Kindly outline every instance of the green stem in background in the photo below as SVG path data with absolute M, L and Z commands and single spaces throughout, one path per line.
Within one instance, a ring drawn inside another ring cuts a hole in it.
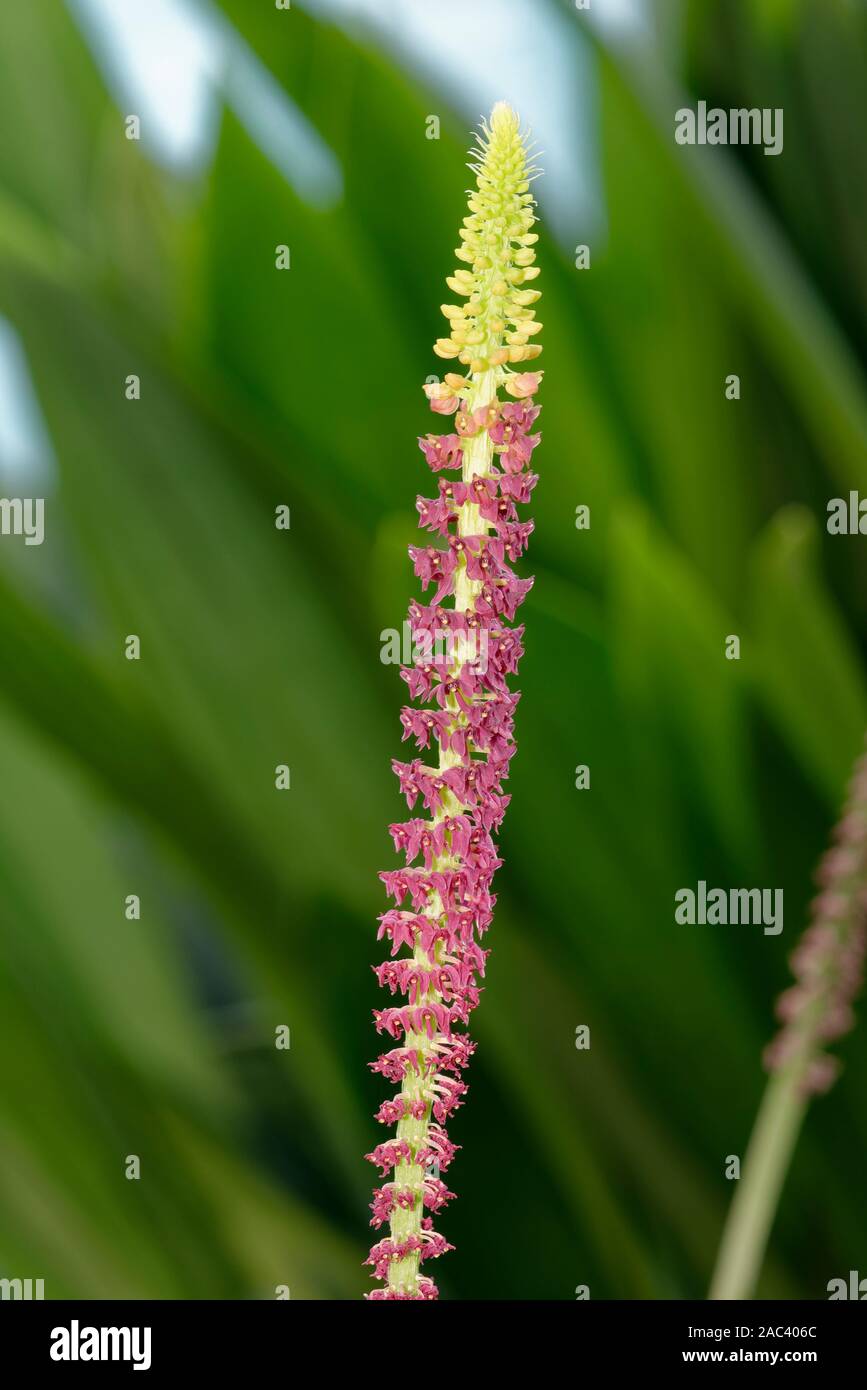
M 822 859 L 817 875 L 822 890 L 812 905 L 812 920 L 790 959 L 796 983 L 781 995 L 775 1012 L 783 1025 L 765 1053 L 765 1064 L 772 1072 L 753 1129 L 740 1178 L 725 1226 L 709 1297 L 714 1300 L 743 1300 L 753 1296 L 776 1210 L 811 1095 L 824 1093 L 837 1077 L 838 1063 L 822 1049 L 854 1026 L 852 1002 L 861 985 L 867 928 L 867 755 L 862 753 L 853 773 L 844 810 L 834 834 L 834 844 Z
M 799 1093 L 799 1076 L 792 1068 L 774 1075 L 766 1087 L 747 1150 L 743 1175 L 739 1181 L 724 1231 L 709 1297 L 713 1300 L 737 1300 L 751 1297 L 759 1274 L 771 1227 L 806 1110 L 807 1101 Z

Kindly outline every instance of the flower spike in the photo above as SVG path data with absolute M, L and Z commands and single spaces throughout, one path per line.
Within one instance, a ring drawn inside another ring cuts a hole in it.
M 765 1067 L 772 1072 L 792 1068 L 798 1076 L 798 1088 L 803 1097 L 825 1093 L 837 1078 L 839 1061 L 824 1049 L 854 1027 L 852 1004 L 862 986 L 865 952 L 867 948 L 867 747 L 857 762 L 849 785 L 846 805 L 834 833 L 834 843 L 820 862 L 817 877 L 821 892 L 813 899 L 811 921 L 789 960 L 796 981 L 777 1000 L 776 1012 L 781 1028 L 764 1052 Z
M 817 876 L 821 891 L 812 904 L 811 921 L 789 960 L 796 980 L 778 999 L 776 1011 L 781 1027 L 764 1052 L 764 1064 L 771 1074 L 758 1112 L 723 1234 L 709 1297 L 713 1300 L 741 1300 L 752 1296 L 788 1168 L 810 1100 L 830 1089 L 840 1069 L 837 1057 L 825 1050 L 854 1026 L 853 1003 L 861 988 L 867 941 L 867 743 L 851 776 L 843 814 L 834 831 L 833 844 L 821 860 Z
M 391 836 L 406 865 L 379 875 L 394 905 L 381 915 L 378 937 L 389 944 L 389 958 L 374 969 L 380 984 L 397 1002 L 374 1012 L 376 1028 L 393 1043 L 371 1066 L 399 1088 L 378 1110 L 376 1118 L 396 1131 L 367 1156 L 387 1179 L 374 1193 L 371 1225 L 389 1232 L 374 1244 L 367 1262 L 380 1284 L 369 1299 L 430 1300 L 438 1295 L 425 1263 L 453 1248 L 433 1227 L 433 1218 L 453 1196 L 442 1178 L 457 1151 L 444 1126 L 466 1095 L 465 1071 L 474 1048 L 465 1027 L 478 999 L 488 953 L 480 943 L 491 922 L 495 900 L 490 888 L 499 860 L 493 839 L 510 799 L 502 790 L 514 752 L 513 721 L 519 694 L 507 685 L 521 657 L 523 628 L 510 625 L 533 580 L 519 578 L 511 566 L 522 555 L 533 527 L 518 516 L 538 480 L 529 465 L 540 436 L 532 430 L 540 410 L 532 400 L 542 373 L 525 369 L 542 351 L 537 342 L 534 207 L 530 183 L 535 174 L 517 116 L 507 104 L 498 102 L 481 131 L 469 165 L 476 177 L 456 254 L 461 264 L 446 283 L 459 302 L 441 305 L 448 331 L 433 347 L 438 357 L 464 367 L 425 387 L 433 413 L 451 417 L 449 432 L 418 440 L 425 460 L 439 478 L 436 498 L 418 498 L 419 525 L 435 539 L 409 551 L 427 600 L 410 604 L 409 618 L 415 647 L 413 664 L 401 670 L 413 702 L 401 710 L 403 737 L 428 756 L 392 764 L 413 819 L 391 826 Z

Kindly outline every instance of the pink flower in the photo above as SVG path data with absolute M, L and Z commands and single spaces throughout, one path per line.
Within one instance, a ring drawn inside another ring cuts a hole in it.
M 764 1052 L 765 1067 L 774 1071 L 794 1064 L 802 1069 L 800 1088 L 803 1095 L 824 1093 L 833 1083 L 839 1071 L 838 1061 L 820 1049 L 849 1032 L 855 1021 L 852 1004 L 862 985 L 867 938 L 867 905 L 864 886 L 867 881 L 867 752 L 856 765 L 850 784 L 847 803 L 835 833 L 835 845 L 825 854 L 815 875 L 823 891 L 812 902 L 812 921 L 792 952 L 790 963 L 796 982 L 780 995 L 775 1010 L 782 1027 Z
M 377 1110 L 379 1123 L 396 1126 L 395 1138 L 379 1143 L 367 1156 L 388 1180 L 374 1191 L 371 1225 L 390 1229 L 372 1248 L 367 1264 L 385 1285 L 369 1298 L 433 1300 L 438 1289 L 419 1268 L 452 1248 L 431 1220 L 453 1196 L 440 1179 L 459 1151 L 444 1127 L 468 1094 L 464 1074 L 474 1049 L 466 1024 L 479 1001 L 487 954 L 481 943 L 494 917 L 493 878 L 501 863 L 494 839 L 510 799 L 503 788 L 514 752 L 514 715 L 519 696 L 507 687 L 523 653 L 523 628 L 510 626 L 532 583 L 511 568 L 525 552 L 533 526 L 517 514 L 539 480 L 528 468 L 540 435 L 531 433 L 539 412 L 532 398 L 542 374 L 512 371 L 512 365 L 534 359 L 540 349 L 528 341 L 540 328 L 533 318 L 533 217 L 523 145 L 514 113 L 499 105 L 483 135 L 476 195 L 462 233 L 472 263 L 491 268 L 482 287 L 467 270 L 458 270 L 447 284 L 468 303 L 443 306 L 450 333 L 434 350 L 469 369 L 424 387 L 434 412 L 455 415 L 453 433 L 420 437 L 421 452 L 433 472 L 455 471 L 455 478 L 439 478 L 436 498 L 417 497 L 418 524 L 442 541 L 408 548 L 413 567 L 429 602 L 411 601 L 409 621 L 415 648 L 412 663 L 401 670 L 412 702 L 400 711 L 403 736 L 429 755 L 392 765 L 411 817 L 389 827 L 396 851 L 406 862 L 379 875 L 393 904 L 379 919 L 378 938 L 390 943 L 390 955 L 373 969 L 392 1002 L 373 1012 L 377 1031 L 393 1043 L 371 1067 L 400 1089 Z

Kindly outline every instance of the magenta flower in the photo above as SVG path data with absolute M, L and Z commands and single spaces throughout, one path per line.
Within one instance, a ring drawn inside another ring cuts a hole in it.
M 439 477 L 436 498 L 417 498 L 419 525 L 437 539 L 409 550 L 428 603 L 411 602 L 409 616 L 416 653 L 412 666 L 401 670 L 413 704 L 401 710 L 402 737 L 439 756 L 392 764 L 412 818 L 389 828 L 404 866 L 379 875 L 394 905 L 381 915 L 378 938 L 389 943 L 390 956 L 374 969 L 380 984 L 397 1002 L 374 1012 L 376 1029 L 392 1043 L 371 1066 L 399 1089 L 379 1107 L 376 1118 L 396 1131 L 367 1156 L 386 1180 L 374 1193 L 371 1225 L 389 1232 L 373 1246 L 367 1262 L 383 1285 L 367 1296 L 372 1299 L 434 1299 L 438 1292 L 425 1264 L 453 1248 L 433 1227 L 433 1218 L 453 1196 L 442 1179 L 457 1151 L 444 1126 L 467 1094 L 464 1074 L 475 1046 L 466 1031 L 470 1013 L 477 1004 L 488 951 L 480 945 L 491 923 L 495 901 L 491 883 L 500 862 L 493 837 L 509 803 L 503 788 L 515 748 L 513 721 L 519 695 L 507 686 L 522 654 L 522 628 L 510 626 L 533 580 L 519 578 L 511 567 L 525 551 L 533 523 L 520 520 L 516 506 L 527 503 L 538 478 L 528 468 L 540 435 L 531 433 L 539 412 L 532 399 L 542 373 L 513 371 L 541 352 L 530 340 L 541 329 L 534 317 L 534 205 L 527 148 L 513 110 L 500 102 L 483 128 L 472 166 L 477 176 L 457 255 L 467 265 L 446 282 L 466 303 L 442 306 L 450 334 L 434 346 L 439 357 L 456 359 L 468 369 L 424 388 L 435 413 L 453 417 L 451 432 L 418 440 L 426 462 Z

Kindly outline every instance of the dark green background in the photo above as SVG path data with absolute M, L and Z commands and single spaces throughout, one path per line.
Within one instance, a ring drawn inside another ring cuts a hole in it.
M 0 543 L 0 1274 L 45 1278 L 48 1297 L 218 1297 L 358 1297 L 364 1288 L 374 1108 L 386 1091 L 372 1075 L 378 869 L 395 864 L 385 827 L 402 814 L 388 759 L 398 753 L 402 681 L 379 661 L 379 629 L 399 624 L 415 585 L 406 556 L 417 494 L 431 483 L 414 438 L 434 425 L 421 395 L 463 205 L 471 111 L 456 112 L 380 53 L 293 9 L 229 0 L 223 6 L 343 165 L 345 198 L 328 212 L 306 206 L 228 113 L 212 167 L 190 181 L 168 173 L 129 140 L 87 47 L 60 0 L 33 0 L 0 9 L 0 311 L 19 332 L 59 466 L 42 548 Z M 665 30 L 661 60 L 606 51 L 567 4 L 569 42 L 592 48 L 607 226 L 583 272 L 542 227 L 543 410 L 525 661 L 500 893 L 468 1102 L 454 1121 L 456 1201 L 441 1224 L 457 1248 L 435 1271 L 449 1298 L 601 1298 L 703 1297 L 730 1191 L 724 1159 L 743 1150 L 763 1084 L 760 1055 L 820 854 L 867 721 L 865 540 L 825 534 L 827 499 L 867 485 L 866 31 L 863 7 L 838 0 L 687 4 L 680 44 Z M 867 1267 L 867 1041 L 862 1030 L 843 1043 L 843 1081 L 812 1109 L 781 1208 L 760 1293 L 823 1298 L 828 1279 Z M 785 153 L 676 147 L 672 113 L 700 96 L 712 104 L 785 107 Z M 786 931 L 675 926 L 673 893 L 697 882 L 785 888 Z M 141 635 L 142 661 L 123 659 L 125 634 Z M 126 894 L 142 895 L 142 921 L 124 920 Z M 291 245 L 292 271 L 274 271 L 276 244 Z M 123 399 L 128 373 L 142 375 L 142 401 Z M 274 791 L 274 765 L 286 762 L 292 791 Z M 141 1156 L 142 1181 L 124 1179 L 124 1157 Z M 441 140 L 423 138 L 429 112 L 442 114 Z M 576 764 L 591 765 L 591 790 L 574 790 Z M 740 663 L 723 658 L 728 633 L 741 635 Z M 741 401 L 724 399 L 727 373 L 741 375 Z M 288 1054 L 272 1046 L 278 1023 L 293 1030 Z M 272 524 L 279 503 L 293 509 L 288 535 Z M 577 504 L 591 505 L 590 532 L 574 530 Z M 591 1052 L 575 1051 L 578 1024 L 592 1026 Z

